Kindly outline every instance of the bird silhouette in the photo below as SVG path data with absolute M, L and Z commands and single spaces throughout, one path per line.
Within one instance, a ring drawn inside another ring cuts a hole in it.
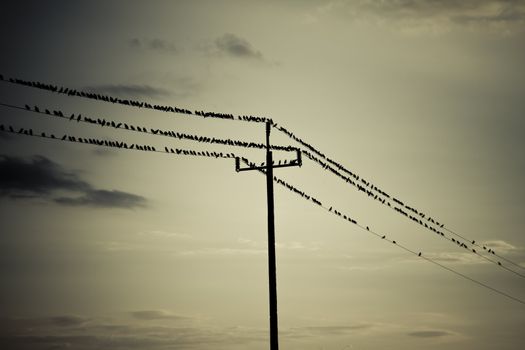
M 418 254 L 419 258 L 420 257 L 422 253 L 420 251 Z

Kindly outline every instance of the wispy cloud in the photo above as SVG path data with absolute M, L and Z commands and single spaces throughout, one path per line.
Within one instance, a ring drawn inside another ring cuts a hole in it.
M 448 331 L 440 330 L 421 330 L 419 331 L 414 331 L 406 334 L 412 337 L 423 338 L 433 338 L 449 336 L 453 335 L 455 334 Z
M 187 319 L 187 317 L 176 315 L 168 311 L 162 310 L 140 310 L 138 311 L 133 311 L 130 313 L 134 318 L 142 320 L 180 320 Z
M 483 246 L 493 249 L 499 253 L 507 253 L 515 251 L 521 250 L 520 248 L 509 243 L 503 240 L 489 240 L 479 243 Z
M 263 60 L 263 56 L 261 52 L 253 47 L 253 46 L 250 42 L 243 38 L 231 33 L 227 33 L 215 39 L 215 45 L 218 51 L 229 56 L 238 58 L 247 59 Z
M 361 331 L 370 329 L 376 326 L 375 324 L 369 323 L 360 323 L 356 324 L 346 325 L 322 326 L 316 326 L 294 327 L 288 330 L 289 335 L 312 336 L 334 336 L 352 334 Z
M 141 196 L 125 192 L 114 190 L 97 190 L 91 189 L 86 191 L 80 197 L 61 197 L 53 199 L 56 203 L 74 206 L 89 206 L 107 208 L 137 208 L 146 206 L 146 199 Z
M 78 206 L 88 206 L 106 208 L 125 208 L 129 209 L 146 206 L 147 200 L 141 196 L 121 191 L 97 189 L 79 177 L 75 172 L 66 170 L 58 164 L 45 157 L 36 155 L 29 159 L 2 155 L 0 159 L 0 196 L 12 199 L 42 199 L 65 205 Z M 55 193 L 64 191 L 70 193 L 77 193 L 77 196 L 56 196 Z
M 178 251 L 177 255 L 184 256 L 219 256 L 248 255 L 255 255 L 266 254 L 267 251 L 264 249 L 242 248 L 207 248 L 201 249 Z
M 77 316 L 67 315 L 63 315 L 61 316 L 57 316 L 49 318 L 50 321 L 57 326 L 66 327 L 78 326 L 84 324 L 90 320 L 87 318 Z
M 470 265 L 473 264 L 485 264 L 490 262 L 470 252 L 441 252 L 439 253 L 425 253 L 425 256 L 435 261 L 441 262 Z
M 157 38 L 142 39 L 136 38 L 132 38 L 129 42 L 129 46 L 136 49 L 143 49 L 155 51 L 165 53 L 175 54 L 180 52 L 180 49 L 173 43 L 163 39 Z
M 523 31 L 523 25 L 525 21 L 525 5 L 522 1 L 502 0 L 461 0 L 439 1 L 418 1 L 396 0 L 389 1 L 373 0 L 336 0 L 327 2 L 322 2 L 310 9 L 304 16 L 305 21 L 311 23 L 319 22 L 331 15 L 341 16 L 357 23 L 372 23 L 378 25 L 393 25 L 402 31 L 411 32 L 429 32 L 439 33 L 446 32 L 455 27 L 468 27 L 474 29 L 489 29 L 506 33 L 512 30 Z
M 242 328 L 212 327 L 187 323 L 164 323 L 170 319 L 162 318 L 163 324 L 142 321 L 159 320 L 154 311 L 151 315 L 139 312 L 139 316 L 132 314 L 132 319 L 100 319 L 92 318 L 87 323 L 70 324 L 66 327 L 53 321 L 64 316 L 34 319 L 30 318 L 20 319 L 0 319 L 0 345 L 6 349 L 30 349 L 35 350 L 66 349 L 92 350 L 99 349 L 113 349 L 117 350 L 134 349 L 162 350 L 169 349 L 200 349 L 204 348 L 223 349 L 243 349 L 250 343 L 267 341 L 267 336 L 265 330 Z

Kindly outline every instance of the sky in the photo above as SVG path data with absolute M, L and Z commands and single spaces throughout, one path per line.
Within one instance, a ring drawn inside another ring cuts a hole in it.
M 173 148 L 234 153 L 258 164 L 264 161 L 265 151 L 175 139 L 61 119 L 24 110 L 24 105 L 129 124 L 190 134 L 262 143 L 265 139 L 265 124 L 162 112 L 55 93 L 6 81 L 12 77 L 122 98 L 201 111 L 271 118 L 308 144 L 377 187 L 467 238 L 468 250 L 445 238 L 458 238 L 447 231 L 443 238 L 366 195 L 303 155 L 303 166 L 274 169 L 275 175 L 323 203 L 323 208 L 275 183 L 275 210 L 279 339 L 281 349 L 520 349 L 524 341 L 525 305 L 408 252 L 402 247 L 520 300 L 525 300 L 525 207 L 524 202 L 525 150 L 525 2 L 512 0 L 272 1 L 5 1 L 1 3 L 0 124 L 50 134 L 113 140 Z M 1 132 L 0 137 L 0 297 L 0 347 L 12 349 L 269 349 L 266 178 L 256 171 L 235 172 L 235 160 L 127 150 Z M 495 250 L 503 268 L 480 257 L 471 240 Z M 306 148 L 274 127 L 271 132 L 271 144 Z M 276 161 L 295 159 L 295 152 L 275 151 Z M 358 221 L 361 228 L 334 214 L 331 207 Z

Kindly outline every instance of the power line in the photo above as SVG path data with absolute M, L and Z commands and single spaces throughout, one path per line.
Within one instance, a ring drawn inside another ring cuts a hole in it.
M 493 250 L 489 248 L 488 252 L 509 263 L 517 267 L 519 267 L 525 270 L 525 267 L 522 266 L 517 263 L 498 254 Z M 451 229 L 445 227 L 444 229 L 452 234 L 462 238 L 462 239 L 466 240 L 468 239 L 464 237 L 458 233 L 455 232 Z M 487 246 L 478 244 L 474 239 L 471 243 L 473 245 L 483 249 L 483 250 L 487 250 Z
M 310 159 L 323 167 L 323 169 L 331 172 L 356 188 L 357 188 L 358 192 L 362 192 L 398 213 L 430 231 L 435 233 L 442 238 L 447 240 L 462 248 L 469 250 L 472 253 L 502 268 L 525 279 L 525 275 L 522 274 L 503 265 L 498 261 L 490 258 L 482 254 L 474 248 L 468 246 L 466 242 L 461 242 L 453 237 L 449 237 L 442 231 L 416 217 L 406 212 L 406 211 L 395 205 L 391 205 L 390 202 L 380 198 L 371 191 L 362 186 L 351 179 L 341 174 L 335 169 L 317 158 L 307 151 L 301 149 L 301 153 L 306 155 Z M 496 255 L 494 251 L 490 248 L 489 253 Z
M 29 81 L 17 78 L 7 78 L 0 74 L 0 81 L 39 89 L 55 93 L 64 94 L 68 96 L 72 96 L 81 97 L 94 100 L 123 105 L 138 108 L 150 109 L 165 112 L 197 117 L 250 122 L 263 123 L 272 119 L 264 117 L 241 115 L 236 116 L 232 114 L 213 112 L 198 110 L 193 111 L 183 108 L 173 106 L 154 104 L 142 101 L 123 99 L 116 97 L 97 93 L 93 93 L 62 86 L 60 87 L 56 85 L 34 81 Z
M 74 121 L 98 125 L 104 127 L 108 127 L 153 135 L 170 137 L 208 143 L 214 143 L 231 146 L 237 146 L 249 148 L 265 148 L 264 144 L 227 139 L 213 138 L 176 132 L 174 131 L 149 128 L 142 126 L 134 126 L 130 124 L 108 120 L 104 118 L 93 118 L 85 116 L 72 114 L 69 118 L 60 110 L 53 109 L 51 110 L 36 106 L 31 107 L 27 104 L 23 107 L 0 102 L 0 106 L 34 113 L 43 116 L 60 118 L 64 120 Z M 408 214 L 398 207 L 391 206 L 389 201 L 387 206 L 405 216 L 431 231 L 436 233 L 443 238 L 455 244 L 504 269 L 525 279 L 525 275 L 513 270 L 497 261 L 487 257 L 481 254 L 473 248 L 469 248 L 465 243 L 446 236 L 444 233 L 425 223 L 413 216 Z M 342 178 L 348 183 L 352 184 L 360 192 L 366 193 L 369 197 L 373 196 L 373 193 L 351 179 L 341 174 L 335 169 L 303 149 L 301 153 L 322 166 L 324 170 L 328 170 L 334 174 Z M 271 146 L 273 149 L 289 151 L 298 149 L 290 146 Z M 384 205 L 386 200 L 377 199 Z M 489 253 L 495 254 L 491 249 Z M 378 199 L 377 194 L 374 198 Z M 520 265 L 510 262 L 514 265 Z
M 48 133 L 42 132 L 38 133 L 34 132 L 32 128 L 20 128 L 17 130 L 9 125 L 0 124 L 0 132 L 4 132 L 9 133 L 26 136 L 36 137 L 64 142 L 87 144 L 102 147 L 106 147 L 129 150 L 150 152 L 171 154 L 175 155 L 196 156 L 214 158 L 234 158 L 237 156 L 233 153 L 229 153 L 214 151 L 199 151 L 177 148 L 164 147 L 164 151 L 158 150 L 152 145 L 133 143 L 129 144 L 123 141 L 119 141 L 106 139 L 101 139 L 75 136 L 70 134 L 64 134 L 60 137 L 55 136 L 53 133 Z
M 61 138 L 57 138 L 55 135 L 42 132 L 38 134 L 31 129 L 20 128 L 17 132 L 12 126 L 0 124 L 0 132 L 4 132 L 27 136 L 51 139 L 56 141 L 88 144 L 103 147 L 108 147 L 131 150 L 192 156 L 198 156 L 216 158 L 239 158 L 233 153 L 228 153 L 204 151 L 198 151 L 183 149 L 169 149 L 166 147 L 164 152 L 156 150 L 154 146 L 133 144 L 129 145 L 122 141 L 94 139 L 77 137 L 68 134 L 64 134 Z M 525 305 L 525 301 L 511 295 L 459 272 L 449 267 L 443 265 L 434 260 L 412 250 L 394 240 L 392 240 L 372 230 L 367 226 L 363 226 L 349 216 L 338 211 L 332 207 L 328 208 L 320 201 L 294 186 L 274 176 L 274 181 L 282 186 L 308 200 L 331 213 L 342 218 L 363 230 L 395 245 L 406 251 L 424 259 L 444 269 L 476 284 L 506 297 L 510 299 Z M 250 162 L 245 158 L 241 158 L 247 165 L 255 167 L 254 163 Z M 263 169 L 258 169 L 260 172 L 265 173 Z
M 183 133 L 170 130 L 157 129 L 148 127 L 133 125 L 130 123 L 126 123 L 113 120 L 108 120 L 104 118 L 95 118 L 84 116 L 79 113 L 78 115 L 72 114 L 68 117 L 59 109 L 48 109 L 36 106 L 31 107 L 26 104 L 25 107 L 0 102 L 0 106 L 35 113 L 42 116 L 53 117 L 71 121 L 79 122 L 122 130 L 148 134 L 155 136 L 164 136 L 184 140 L 188 140 L 206 143 L 218 144 L 228 146 L 250 148 L 263 149 L 267 147 L 261 143 L 250 142 L 238 140 L 226 139 Z M 271 145 L 270 149 L 281 151 L 297 151 L 298 148 L 290 146 Z
M 519 303 L 525 305 L 525 301 L 520 299 L 489 285 L 479 281 L 471 277 L 452 268 L 446 266 L 438 262 L 431 258 L 425 256 L 420 252 L 418 253 L 395 240 L 390 239 L 384 235 L 374 231 L 370 227 L 359 224 L 356 220 L 332 207 L 328 208 L 319 200 L 307 194 L 303 191 L 281 179 L 274 176 L 275 183 L 276 182 L 290 191 L 313 203 L 331 213 L 358 227 L 362 230 L 367 232 L 404 250 L 433 264 L 457 275 L 480 286 L 506 297 Z M 246 158 L 242 158 L 245 163 L 254 167 L 254 163 L 249 162 Z M 262 173 L 266 172 L 262 169 L 258 169 Z
M 366 194 L 371 198 L 392 209 L 425 228 L 445 238 L 445 235 L 441 229 L 446 231 L 466 241 L 458 243 L 471 251 L 475 254 L 485 259 L 501 266 L 505 269 L 522 277 L 525 277 L 525 275 L 518 273 L 479 253 L 479 251 L 486 251 L 487 247 L 483 246 L 483 250 L 478 251 L 467 246 L 471 244 L 482 249 L 482 245 L 476 244 L 475 240 L 469 239 L 447 228 L 442 224 L 414 208 L 404 203 L 400 200 L 387 194 L 376 186 L 350 171 L 340 164 L 332 160 L 315 148 L 298 137 L 292 132 L 277 124 L 273 124 L 274 127 L 292 139 L 310 150 L 326 161 L 321 160 L 308 151 L 301 150 L 302 154 L 319 165 L 325 170 L 330 172 L 358 189 L 358 191 Z M 517 263 L 496 253 L 491 247 L 487 252 L 510 263 L 515 266 L 525 270 L 525 268 Z M 342 174 L 330 164 L 331 164 L 353 177 L 351 178 Z M 446 237 L 450 241 L 456 243 L 458 240 Z M 415 214 L 415 216 L 406 212 L 405 209 Z
M 134 107 L 152 109 L 160 111 L 195 116 L 216 118 L 230 120 L 235 120 L 260 123 L 270 121 L 272 126 L 294 140 L 318 155 L 329 163 L 351 176 L 357 181 L 359 181 L 368 188 L 377 193 L 374 199 L 378 199 L 383 204 L 387 203 L 391 206 L 389 201 L 392 197 L 392 200 L 404 208 L 398 208 L 398 213 L 407 214 L 403 209 L 409 210 L 419 216 L 420 218 L 410 215 L 405 216 L 425 227 L 433 231 L 432 224 L 436 225 L 446 230 L 450 233 L 470 243 L 475 241 L 462 236 L 454 231 L 446 228 L 436 220 L 428 216 L 424 226 L 421 219 L 425 218 L 425 214 L 406 204 L 402 201 L 396 198 L 391 196 L 379 188 L 347 169 L 341 164 L 329 158 L 317 149 L 297 136 L 292 132 L 274 122 L 269 118 L 264 117 L 244 116 L 235 116 L 231 114 L 199 111 L 192 111 L 174 106 L 158 105 L 140 101 L 123 99 L 107 95 L 92 93 L 65 87 L 34 81 L 28 81 L 16 78 L 5 78 L 0 73 L 0 81 L 15 84 L 46 90 L 52 92 L 64 94 L 68 96 L 75 96 Z M 525 270 L 525 267 L 507 258 L 495 253 L 494 249 L 490 248 L 489 252 L 510 263 L 515 266 Z M 314 156 L 308 152 L 303 150 L 303 154 L 307 155 L 312 161 Z M 480 249 L 481 245 L 472 243 Z M 364 192 L 370 192 L 366 189 Z M 383 196 L 382 200 L 379 196 Z M 467 243 L 461 242 L 466 245 Z

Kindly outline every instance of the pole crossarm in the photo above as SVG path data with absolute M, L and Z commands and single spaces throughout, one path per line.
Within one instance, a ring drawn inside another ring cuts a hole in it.
M 280 161 L 276 164 L 273 160 L 271 166 L 273 169 L 278 168 L 282 168 L 296 166 L 302 167 L 302 159 L 300 150 L 296 150 L 296 159 L 289 161 L 288 160 Z M 259 166 L 256 166 L 255 163 L 247 162 L 250 166 L 241 169 L 241 160 L 240 156 L 235 158 L 236 171 L 238 172 L 254 170 L 268 170 L 268 164 L 264 163 Z

